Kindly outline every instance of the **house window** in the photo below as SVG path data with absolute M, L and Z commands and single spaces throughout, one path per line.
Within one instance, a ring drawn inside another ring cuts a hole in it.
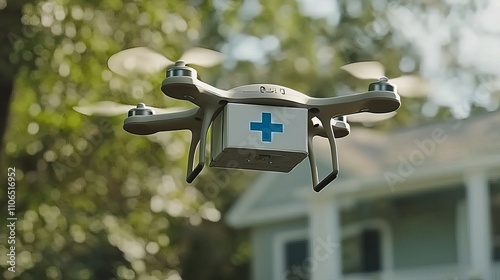
M 274 242 L 274 256 L 273 258 L 276 262 L 273 280 L 306 280 L 310 279 L 310 262 L 308 262 L 309 254 L 309 248 L 308 233 L 307 229 L 300 229 L 298 230 L 292 230 L 278 233 L 275 237 Z
M 341 252 L 342 271 L 344 275 L 367 273 L 374 273 L 392 269 L 392 238 L 391 231 L 387 222 L 381 219 L 371 219 L 343 226 L 341 234 L 342 238 Z M 274 239 L 274 254 L 273 258 L 276 262 L 273 279 L 280 280 L 306 280 L 311 279 L 311 267 L 310 246 L 307 230 L 293 230 L 291 231 L 278 233 Z
M 491 182 L 491 210 L 492 232 L 493 254 L 493 259 L 496 261 L 500 261 L 500 179 Z
M 364 229 L 351 236 L 343 238 L 342 245 L 342 256 L 343 274 L 356 273 L 369 273 L 381 271 L 382 267 L 381 234 L 378 229 Z M 309 254 L 309 243 L 307 239 L 300 239 L 298 240 L 292 240 L 284 242 L 284 266 L 287 280 L 306 280 L 310 279 L 309 263 L 306 261 Z
M 343 239 L 342 244 L 342 266 L 343 274 L 358 273 L 366 273 L 377 272 L 382 269 L 381 262 L 382 264 L 381 245 L 381 232 L 377 229 L 364 229 Z
M 310 278 L 308 268 L 306 261 L 309 251 L 309 245 L 307 239 L 301 239 L 299 240 L 289 241 L 285 243 L 284 249 L 285 249 L 285 262 L 286 280 L 306 280 Z
M 500 217 L 499 219 L 500 213 L 500 204 L 496 204 L 492 206 L 492 212 L 493 210 L 492 217 L 493 238 L 493 257 L 495 261 L 500 261 Z

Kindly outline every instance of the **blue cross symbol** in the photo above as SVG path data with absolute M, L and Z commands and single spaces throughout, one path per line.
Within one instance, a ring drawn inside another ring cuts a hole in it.
M 272 142 L 272 132 L 284 133 L 283 132 L 283 124 L 276 123 L 272 123 L 271 120 L 271 113 L 262 112 L 262 122 L 250 122 L 250 130 L 253 131 L 261 131 L 262 135 L 262 141 L 265 142 Z

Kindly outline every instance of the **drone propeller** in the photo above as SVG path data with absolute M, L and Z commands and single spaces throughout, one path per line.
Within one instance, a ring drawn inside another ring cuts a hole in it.
M 390 82 L 397 85 L 399 94 L 406 97 L 425 97 L 428 93 L 430 89 L 430 85 L 426 80 L 419 76 L 415 75 L 405 75 L 399 77 L 390 79 Z M 380 62 L 376 61 L 367 61 L 365 62 L 358 62 L 345 65 L 339 68 L 346 71 L 355 77 L 361 79 L 378 79 L 381 77 L 385 76 L 385 68 Z
M 83 106 L 77 106 L 73 107 L 74 110 L 84 115 L 91 116 L 95 115 L 98 116 L 103 116 L 108 117 L 126 114 L 129 110 L 137 107 L 133 105 L 127 105 L 114 102 L 110 101 L 102 101 L 98 102 L 89 105 Z M 155 113 L 161 114 L 170 113 L 182 110 L 184 108 L 159 108 L 147 106 L 151 109 L 155 111 Z
M 108 67 L 114 72 L 123 76 L 129 76 L 135 73 L 149 74 L 158 72 L 175 63 L 161 54 L 146 47 L 136 47 L 121 51 L 111 56 L 108 61 Z M 220 63 L 224 56 L 219 52 L 203 48 L 192 48 L 187 51 L 181 56 L 179 60 L 183 61 L 187 64 L 193 64 L 205 67 L 211 67 Z

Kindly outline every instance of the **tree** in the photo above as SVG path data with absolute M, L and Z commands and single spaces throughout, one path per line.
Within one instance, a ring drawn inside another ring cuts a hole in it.
M 18 34 L 22 33 L 22 25 L 21 20 L 22 12 L 22 8 L 26 1 L 17 1 L 6 5 L 6 2 L 0 2 L 0 30 L 0 41 L 4 42 L 4 46 L 0 49 L 0 148 L 1 150 L 3 137 L 7 127 L 7 118 L 9 114 L 9 107 L 11 99 L 13 93 L 14 79 L 19 67 L 19 63 L 12 63 L 9 56 L 15 51 L 15 44 L 18 40 Z

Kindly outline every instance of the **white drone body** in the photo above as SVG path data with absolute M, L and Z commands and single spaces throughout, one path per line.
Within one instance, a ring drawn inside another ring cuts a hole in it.
M 314 98 L 284 86 L 268 84 L 255 84 L 242 86 L 228 90 L 219 89 L 197 79 L 197 72 L 182 61 L 177 61 L 173 67 L 169 68 L 161 87 L 164 94 L 172 98 L 188 101 L 196 105 L 196 108 L 173 113 L 155 114 L 153 110 L 141 104 L 130 110 L 123 126 L 126 131 L 139 135 L 146 135 L 164 131 L 183 130 L 191 130 L 192 137 L 188 155 L 187 182 L 191 183 L 204 168 L 206 156 L 206 140 L 209 128 L 212 127 L 212 132 L 210 166 L 217 167 L 268 171 L 289 172 L 299 163 L 307 157 L 310 163 L 313 187 L 317 193 L 335 179 L 338 173 L 337 149 L 335 139 L 347 136 L 351 132 L 345 116 L 366 112 L 378 114 L 392 112 L 400 108 L 400 98 L 395 87 L 384 78 L 370 85 L 368 92 L 327 98 Z M 316 136 L 328 138 L 331 152 L 331 172 L 319 180 L 312 139 Z M 198 164 L 194 164 L 195 152 L 199 148 Z

